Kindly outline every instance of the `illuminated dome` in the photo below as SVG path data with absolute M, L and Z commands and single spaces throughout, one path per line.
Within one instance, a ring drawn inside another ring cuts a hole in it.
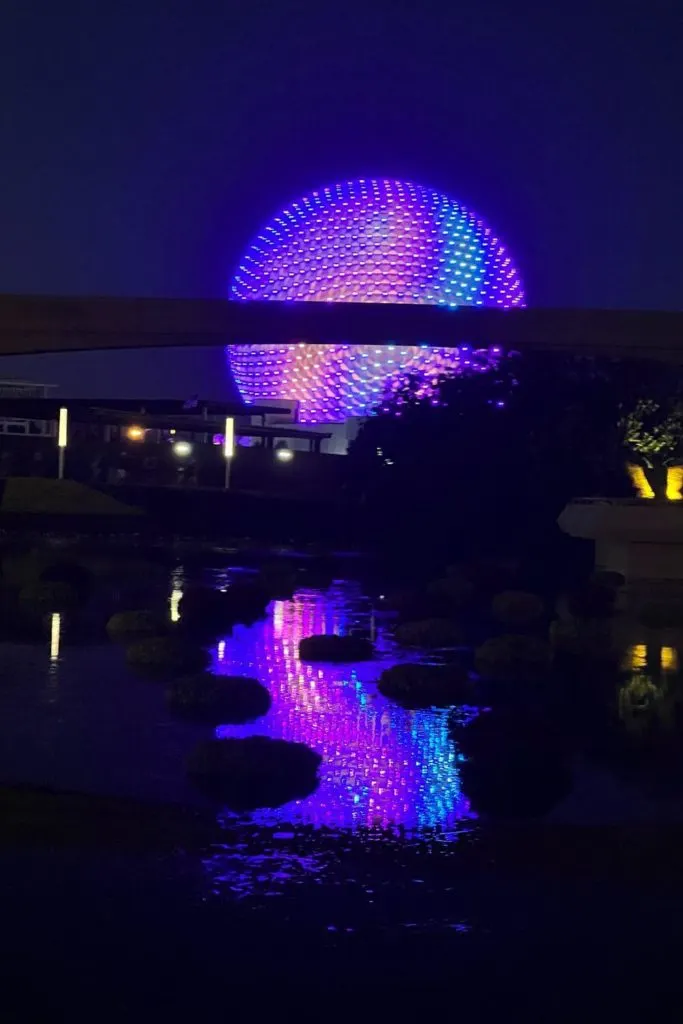
M 263 229 L 247 251 L 232 283 L 232 296 L 241 300 L 320 301 L 494 306 L 504 308 L 524 305 L 523 284 L 503 244 L 488 226 L 449 197 L 415 184 L 383 179 L 362 179 L 321 189 L 286 208 Z M 300 422 L 329 423 L 369 414 L 408 376 L 418 376 L 428 394 L 441 376 L 456 373 L 470 359 L 468 350 L 419 346 L 325 345 L 308 342 L 288 345 L 233 345 L 228 347 L 231 369 L 242 398 L 250 403 L 274 399 L 297 400 Z

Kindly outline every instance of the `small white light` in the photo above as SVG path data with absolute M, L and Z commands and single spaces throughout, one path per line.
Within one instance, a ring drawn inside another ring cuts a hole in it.
M 293 460 L 294 455 L 293 451 L 288 448 L 277 448 L 275 451 L 275 455 L 276 459 L 282 462 L 289 462 Z
M 184 458 L 190 455 L 192 451 L 192 445 L 186 441 L 178 441 L 173 444 L 173 450 L 175 455 L 181 458 Z

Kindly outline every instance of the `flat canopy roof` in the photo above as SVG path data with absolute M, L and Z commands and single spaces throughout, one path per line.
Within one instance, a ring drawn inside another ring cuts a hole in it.
M 273 414 L 281 415 L 284 411 L 282 406 L 252 405 L 236 402 L 227 402 L 197 399 L 197 404 L 190 409 L 185 408 L 186 401 L 179 399 L 89 399 L 0 397 L 0 415 L 31 419 L 56 419 L 60 408 L 66 406 L 74 420 L 89 411 L 102 410 L 139 415 L 143 410 L 150 415 L 198 415 L 198 411 L 206 410 L 208 416 L 221 416 L 246 417 Z
M 110 407 L 108 403 L 96 404 L 84 400 L 22 399 L 0 399 L 0 415 L 24 419 L 44 420 L 57 419 L 61 407 L 67 407 L 71 422 L 110 425 L 138 425 L 149 429 L 170 430 L 174 429 L 192 433 L 219 433 L 223 431 L 227 413 L 207 412 L 206 418 L 195 411 L 182 410 L 182 403 L 175 403 L 178 411 L 139 411 L 143 405 L 152 406 L 154 402 L 134 404 L 133 408 Z M 312 441 L 325 440 L 333 436 L 330 432 L 302 429 L 295 424 L 284 422 L 277 425 L 267 426 L 235 424 L 235 431 L 239 436 L 254 437 L 279 437 Z M 239 414 L 247 416 L 271 412 L 282 412 L 282 409 L 256 406 L 239 406 Z M 170 404 L 162 400 L 156 403 L 157 408 Z M 215 406 L 222 403 L 206 403 Z
M 176 429 L 191 433 L 220 433 L 224 430 L 225 417 L 212 415 L 205 417 L 189 414 L 171 416 L 167 415 L 137 414 L 133 416 L 119 410 L 112 410 L 105 408 L 90 409 L 91 414 L 87 421 L 114 424 L 137 425 L 151 429 L 169 430 Z M 333 434 L 319 431 L 302 429 L 288 423 L 273 426 L 235 425 L 235 431 L 239 436 L 262 437 L 288 437 L 292 439 L 312 440 L 327 439 Z

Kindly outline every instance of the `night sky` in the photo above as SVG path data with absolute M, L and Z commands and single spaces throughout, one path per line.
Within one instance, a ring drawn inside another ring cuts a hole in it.
M 4 0 L 0 17 L 0 292 L 221 297 L 240 254 L 258 227 L 283 205 L 322 184 L 356 176 L 406 177 L 449 193 L 484 217 L 504 237 L 523 273 L 530 305 L 682 308 L 683 138 L 681 127 L 683 16 L 674 0 L 577 3 L 368 0 L 364 3 L 215 3 L 138 0 L 134 3 Z M 0 375 L 47 378 L 72 394 L 221 392 L 227 387 L 219 350 L 74 356 L 0 361 Z

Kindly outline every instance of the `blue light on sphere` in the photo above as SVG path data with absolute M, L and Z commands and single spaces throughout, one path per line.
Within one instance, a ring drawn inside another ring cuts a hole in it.
M 239 300 L 320 301 L 492 306 L 506 309 L 525 305 L 521 278 L 501 240 L 478 217 L 447 196 L 416 184 L 385 179 L 361 179 L 320 189 L 292 204 L 266 225 L 248 249 L 232 281 L 231 294 Z M 459 349 L 414 346 L 324 345 L 308 342 L 288 345 L 230 345 L 227 352 L 239 392 L 248 404 L 281 398 L 298 401 L 300 422 L 329 423 L 372 413 L 408 376 L 420 378 L 428 395 L 442 376 L 462 371 L 464 359 Z

